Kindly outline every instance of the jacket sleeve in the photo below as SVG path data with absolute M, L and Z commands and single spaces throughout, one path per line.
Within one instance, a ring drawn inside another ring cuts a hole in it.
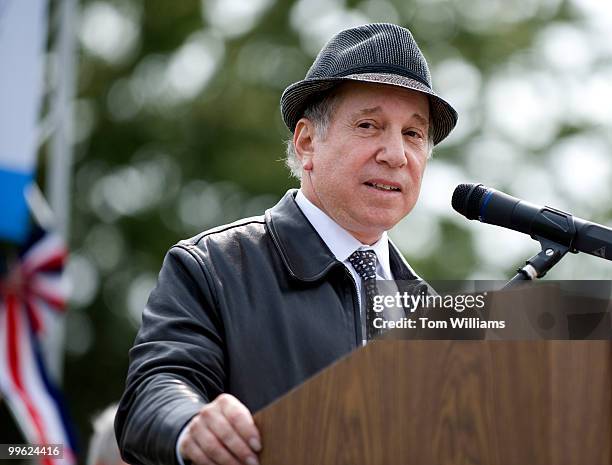
M 223 392 L 225 380 L 223 329 L 213 290 L 212 280 L 200 253 L 187 246 L 179 245 L 171 248 L 164 260 L 157 285 L 151 294 L 143 313 L 142 324 L 129 355 L 130 361 L 125 391 L 121 400 L 115 422 L 117 440 L 124 460 L 132 464 L 177 464 L 176 441 L 183 426 L 207 403 Z

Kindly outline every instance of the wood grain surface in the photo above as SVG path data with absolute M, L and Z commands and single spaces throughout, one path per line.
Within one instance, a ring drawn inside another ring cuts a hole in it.
M 461 465 L 482 464 L 493 465 L 610 464 L 612 431 L 611 344 L 607 341 L 381 341 L 376 341 L 344 358 L 255 415 L 255 420 L 262 433 L 264 449 L 260 457 L 261 465 Z

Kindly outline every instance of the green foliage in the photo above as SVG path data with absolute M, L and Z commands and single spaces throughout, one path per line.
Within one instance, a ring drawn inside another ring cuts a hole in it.
M 93 31 L 94 39 L 88 42 L 82 29 L 79 65 L 76 159 L 74 169 L 71 251 L 82 263 L 75 278 L 78 293 L 68 317 L 67 348 L 64 383 L 70 407 L 84 440 L 89 436 L 91 416 L 121 396 L 131 346 L 144 300 L 155 279 L 166 250 L 177 241 L 212 226 L 264 211 L 290 187 L 296 186 L 281 161 L 288 132 L 279 117 L 279 99 L 284 86 L 302 78 L 311 63 L 325 14 L 332 10 L 361 15 L 395 11 L 397 22 L 412 29 L 430 62 L 435 86 L 438 66 L 455 59 L 474 71 L 480 83 L 460 119 L 475 118 L 475 126 L 458 140 L 439 147 L 431 165 L 459 171 L 461 183 L 489 173 L 503 179 L 496 187 L 515 186 L 515 173 L 497 173 L 498 166 L 483 158 L 475 167 L 469 164 L 468 146 L 489 133 L 491 113 L 486 113 L 486 83 L 511 63 L 536 68 L 539 60 L 532 50 L 542 30 L 558 20 L 579 24 L 577 11 L 565 3 L 535 2 L 535 11 L 513 22 L 524 2 L 475 2 L 483 11 L 483 21 L 465 7 L 470 2 L 376 2 L 329 2 L 328 8 L 306 8 L 313 20 L 295 19 L 297 3 L 289 0 L 274 2 L 241 34 L 218 28 L 218 1 L 117 0 L 105 3 L 127 21 L 127 28 L 114 31 L 122 37 L 116 44 L 104 29 Z M 520 262 L 520 253 L 507 264 L 482 263 L 474 238 L 477 227 L 436 215 L 437 243 L 425 256 L 407 256 L 415 268 L 428 279 L 462 279 L 485 268 L 507 277 Z M 549 147 L 592 127 L 586 121 L 565 122 L 546 146 L 531 148 L 522 143 L 530 134 L 498 135 L 525 157 L 516 160 L 516 168 L 540 158 L 544 167 L 550 162 Z M 97 23 L 90 21 L 99 2 L 84 1 L 83 27 Z M 192 82 L 206 75 L 207 60 L 215 61 L 213 72 L 199 84 Z M 596 211 L 604 222 L 612 218 L 612 210 Z M 459 93 L 466 83 L 445 83 Z M 114 43 L 116 54 L 99 44 Z M 81 337 L 85 326 L 89 328 L 89 338 Z M 183 61 L 178 60 L 180 49 L 185 53 Z M 497 107 L 496 112 L 513 111 Z

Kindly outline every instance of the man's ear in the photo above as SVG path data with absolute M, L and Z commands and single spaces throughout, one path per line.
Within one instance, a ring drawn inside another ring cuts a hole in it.
M 301 118 L 297 123 L 294 133 L 293 140 L 296 154 L 302 166 L 303 170 L 308 171 L 313 169 L 314 143 L 315 129 L 313 124 L 308 118 Z

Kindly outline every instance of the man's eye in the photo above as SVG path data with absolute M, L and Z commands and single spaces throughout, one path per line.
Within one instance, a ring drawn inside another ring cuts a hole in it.
M 367 122 L 362 122 L 358 124 L 358 126 L 359 128 L 370 129 L 375 127 L 373 123 L 371 122 L 369 122 L 365 121 Z
M 411 130 L 409 130 L 404 132 L 404 135 L 415 138 L 420 138 L 422 137 L 420 133 L 417 131 Z

